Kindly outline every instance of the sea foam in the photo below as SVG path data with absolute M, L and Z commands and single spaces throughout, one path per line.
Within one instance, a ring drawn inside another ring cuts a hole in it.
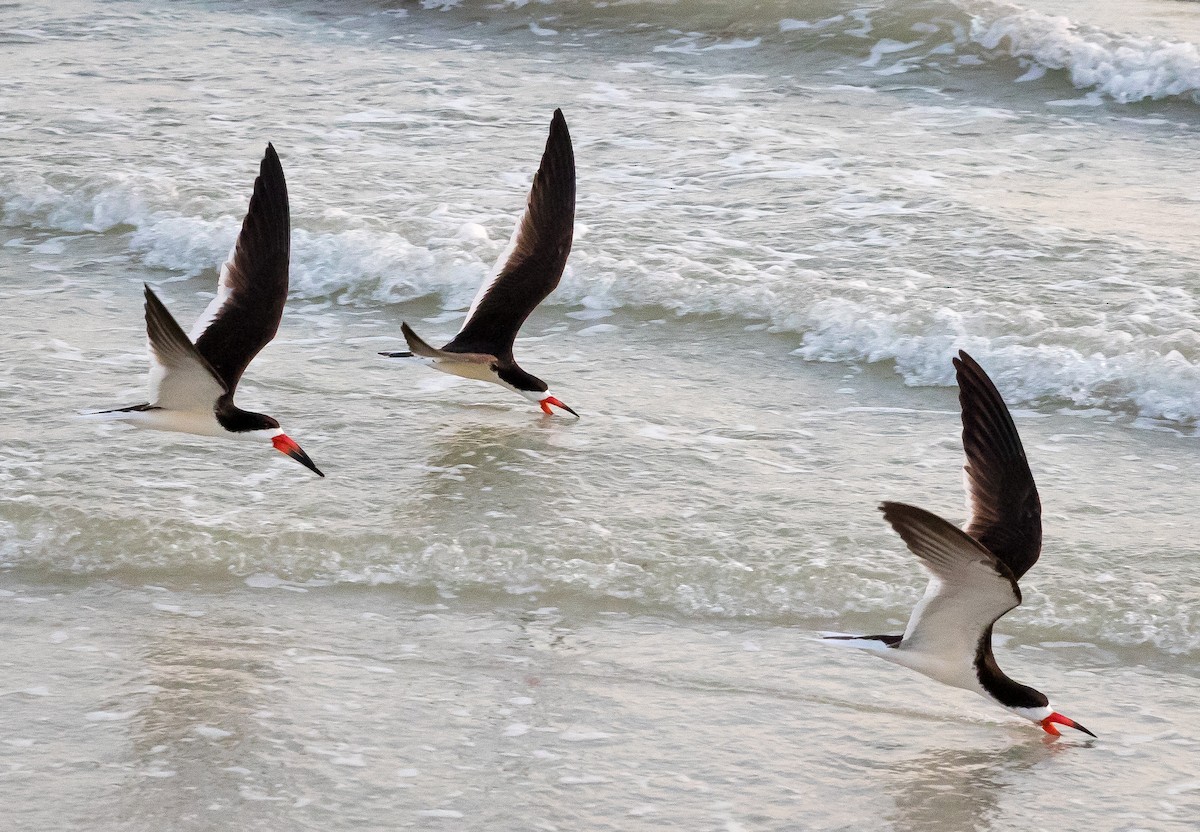
M 971 39 L 988 50 L 1004 55 L 1031 59 L 1048 70 L 1065 70 L 1076 88 L 1095 90 L 1121 103 L 1181 96 L 1200 101 L 1200 51 L 1194 43 L 1170 41 L 1150 36 L 1115 35 L 1090 27 L 1078 25 L 1067 18 L 1012 7 L 1008 12 L 977 14 L 971 19 Z
M 1187 427 L 1200 420 L 1200 304 L 1184 289 L 1104 276 L 1053 289 L 1078 308 L 1066 319 L 1030 306 L 1026 298 L 1003 299 L 986 289 L 923 294 L 917 287 L 937 284 L 937 278 L 879 273 L 859 279 L 825 271 L 812 256 L 770 251 L 771 264 L 720 236 L 686 248 L 658 247 L 653 257 L 637 259 L 585 238 L 577 242 L 561 286 L 547 303 L 577 305 L 593 313 L 656 308 L 678 315 L 711 315 L 766 323 L 774 332 L 798 336 L 794 354 L 811 361 L 892 362 L 907 385 L 953 385 L 948 356 L 967 348 L 1004 386 L 1013 403 L 1114 409 Z M 315 231 L 300 226 L 293 229 L 292 297 L 368 307 L 435 298 L 446 310 L 465 310 L 503 245 L 504 229 L 466 228 L 459 219 L 445 217 L 425 241 L 410 239 L 400 232 L 368 228 Z M 210 219 L 152 210 L 140 184 L 114 184 L 106 179 L 101 186 L 57 190 L 41 184 L 26 193 L 2 193 L 5 221 L 58 232 L 126 232 L 129 252 L 145 266 L 185 275 L 215 271 L 227 254 L 241 221 L 233 215 Z M 1011 256 L 998 249 L 973 253 L 981 259 Z M 1111 292 L 1115 301 L 1097 306 L 1094 299 Z M 714 269 L 713 257 L 730 262 Z

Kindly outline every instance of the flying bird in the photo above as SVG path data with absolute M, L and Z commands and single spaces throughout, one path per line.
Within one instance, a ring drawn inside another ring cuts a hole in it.
M 441 372 L 498 384 L 540 405 L 543 412 L 552 416 L 554 406 L 579 417 L 577 413 L 550 393 L 547 383 L 520 368 L 513 357 L 513 345 L 519 329 L 535 308 L 558 286 L 572 245 L 576 187 L 574 157 L 570 136 L 561 110 L 555 110 L 540 166 L 534 178 L 524 215 L 518 222 L 508 246 L 476 294 L 459 333 L 440 349 L 428 345 L 404 322 L 401 328 L 410 350 L 379 353 L 386 358 L 416 358 Z
M 137 427 L 269 443 L 323 478 L 323 474 L 296 442 L 286 435 L 275 418 L 239 409 L 233 402 L 236 386 L 249 363 L 277 333 L 288 291 L 290 244 L 290 217 L 286 185 L 280 161 L 273 146 L 268 143 L 240 234 L 220 274 L 217 294 L 188 336 L 148 285 L 144 285 L 145 311 L 151 363 L 148 402 L 84 415 L 126 422 Z
M 825 638 L 868 650 L 885 659 L 952 686 L 973 691 L 1059 737 L 1058 724 L 1095 736 L 1087 728 L 1057 712 L 1043 693 L 1008 677 L 998 666 L 992 648 L 993 627 L 998 620 L 1022 602 L 1018 580 L 1039 560 L 1042 542 L 1041 503 L 1018 433 L 1005 403 L 985 371 L 964 351 L 954 361 L 960 393 L 965 456 L 965 482 L 971 515 L 964 530 L 921 508 L 887 501 L 880 506 L 884 516 L 931 575 L 930 581 L 901 635 L 850 636 L 826 633 Z

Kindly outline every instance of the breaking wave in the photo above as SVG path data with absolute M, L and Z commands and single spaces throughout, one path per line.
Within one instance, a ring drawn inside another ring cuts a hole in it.
M 928 0 L 924 2 L 888 2 L 874 7 L 834 2 L 803 4 L 804 18 L 798 17 L 795 3 L 732 4 L 710 0 L 664 3 L 648 0 L 609 4 L 580 3 L 576 0 L 531 3 L 511 2 L 502 5 L 464 0 L 431 0 L 414 12 L 524 22 L 535 36 L 552 37 L 590 29 L 619 29 L 659 40 L 656 51 L 691 53 L 744 49 L 789 49 L 806 53 L 832 52 L 861 59 L 854 62 L 868 74 L 891 77 L 926 68 L 967 77 L 988 64 L 1005 70 L 1002 83 L 1038 81 L 1049 73 L 1061 73 L 1075 86 L 1119 103 L 1174 98 L 1200 102 L 1200 51 L 1195 44 L 1150 36 L 1116 33 L 1012 4 L 972 0 Z
M 1070 281 L 1032 275 L 1030 286 L 1012 286 L 977 274 L 970 286 L 944 287 L 944 279 L 889 266 L 874 253 L 868 255 L 879 264 L 869 278 L 837 261 L 803 260 L 804 267 L 763 262 L 752 253 L 661 250 L 641 261 L 584 236 L 576 244 L 563 283 L 549 302 L 600 310 L 663 310 L 676 315 L 715 315 L 765 324 L 778 333 L 796 336 L 795 353 L 808 361 L 891 362 L 909 385 L 953 385 L 948 355 L 963 347 L 986 364 L 1015 404 L 1112 410 L 1174 425 L 1191 426 L 1200 421 L 1200 304 L 1186 287 L 1153 284 L 1133 277 L 1141 268 L 1100 269 L 1098 276 Z M 298 227 L 293 232 L 292 296 L 368 307 L 435 298 L 446 310 L 464 310 L 504 244 L 508 231 L 446 217 L 430 237 L 417 242 L 398 232 L 366 228 L 319 231 Z M 241 219 L 232 214 L 212 221 L 147 208 L 166 196 L 157 185 L 116 184 L 108 177 L 92 186 L 55 191 L 42 183 L 23 193 L 1 193 L 4 222 L 59 232 L 125 234 L 131 256 L 145 266 L 190 276 L 213 270 L 227 254 Z M 1036 248 L 1021 255 L 998 245 L 953 255 L 978 259 L 981 271 L 1015 257 L 1036 260 Z M 727 273 L 754 277 L 733 279 L 711 265 L 711 257 L 737 258 Z M 851 261 L 869 254 L 850 252 Z

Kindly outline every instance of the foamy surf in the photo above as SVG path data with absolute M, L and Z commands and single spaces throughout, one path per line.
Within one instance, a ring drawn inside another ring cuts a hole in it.
M 1075 88 L 1093 90 L 1118 104 L 1183 96 L 1193 102 L 1200 102 L 1200 51 L 1194 43 L 1173 41 L 1156 37 L 1108 33 L 1093 27 L 1078 24 L 1064 16 L 1052 16 L 1014 6 L 995 6 L 973 15 L 971 21 L 971 40 L 995 55 L 1030 59 L 1042 68 L 1066 72 Z M 1031 81 L 1041 76 L 1025 74 L 1019 81 Z
M 785 5 L 762 4 L 740 8 L 732 26 L 723 4 L 701 0 L 670 4 L 668 18 L 653 0 L 634 0 L 614 6 L 554 0 L 536 4 L 515 3 L 504 6 L 464 1 L 428 4 L 425 9 L 446 15 L 483 12 L 494 19 L 528 19 L 537 33 L 539 20 L 554 20 L 555 30 L 541 30 L 555 36 L 612 25 L 662 27 L 670 38 L 652 48 L 659 52 L 698 55 L 717 51 L 811 47 L 863 55 L 860 65 L 879 77 L 899 76 L 916 70 L 929 69 L 966 76 L 972 69 L 990 64 L 1002 67 L 1019 58 L 1022 67 L 1007 82 L 1035 83 L 1048 71 L 1065 73 L 1076 89 L 1092 90 L 1117 104 L 1177 97 L 1192 102 L 1200 101 L 1200 49 L 1186 40 L 1113 31 L 1018 4 L 973 0 L 932 0 L 928 2 L 890 2 L 866 9 L 852 3 L 821 4 L 818 15 L 802 19 Z M 793 16 L 777 16 L 784 9 Z
M 986 290 L 941 287 L 946 276 L 884 269 L 871 279 L 844 276 L 842 263 L 801 240 L 793 240 L 798 250 L 748 250 L 733 240 L 711 239 L 724 253 L 713 263 L 702 250 L 658 248 L 653 265 L 629 257 L 583 235 L 576 245 L 562 285 L 547 303 L 578 306 L 591 313 L 664 309 L 677 316 L 712 315 L 766 324 L 775 332 L 796 337 L 795 354 L 807 360 L 873 363 L 890 362 L 907 385 L 952 385 L 947 357 L 964 348 L 986 363 L 1016 404 L 1113 410 L 1188 428 L 1200 419 L 1200 307 L 1186 290 L 1103 273 L 1062 284 L 1047 280 L 1028 294 L 1000 299 Z M 434 229 L 424 240 L 370 228 L 365 217 L 341 231 L 309 231 L 298 217 L 293 234 L 292 297 L 313 301 L 329 299 L 361 308 L 435 299 L 446 311 L 464 311 L 503 244 L 503 227 L 487 228 L 434 210 L 425 223 Z M 8 220 L 34 228 L 80 234 L 123 231 L 128 251 L 145 267 L 186 277 L 214 271 L 223 260 L 239 225 L 236 215 L 207 220 L 149 207 L 142 188 L 117 188 L 101 180 L 104 185 L 5 194 Z M 972 254 L 993 270 L 1014 273 L 1037 260 L 1001 245 Z M 1079 304 L 1067 315 L 1039 312 L 1030 303 L 1058 304 L 1066 297 Z M 754 160 L 739 160 L 738 175 L 755 168 Z M 729 282 L 724 274 L 751 274 L 754 279 Z M 1133 264 L 1144 255 L 1131 249 L 1121 255 Z M 864 274 L 885 265 L 887 258 L 876 264 L 863 260 Z M 856 217 L 871 216 L 858 209 L 880 205 L 856 201 Z M 1123 306 L 1094 302 L 1110 295 Z

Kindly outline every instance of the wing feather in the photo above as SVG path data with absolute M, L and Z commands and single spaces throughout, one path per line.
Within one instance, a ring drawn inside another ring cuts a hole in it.
M 268 144 L 255 183 L 247 214 L 230 257 L 222 269 L 217 295 L 197 324 L 196 329 L 202 329 L 196 340 L 196 347 L 212 366 L 229 390 L 233 391 L 249 363 L 276 334 L 287 297 L 290 248 L 290 217 L 286 183 L 278 156 L 272 145 Z
M 222 267 L 219 275 L 217 293 L 201 315 L 194 324 L 188 335 L 193 342 L 200 338 L 206 330 L 218 316 L 222 308 L 228 301 L 233 289 L 230 265 L 234 259 L 237 250 L 235 241 Z
M 886 502 L 880 506 L 884 516 L 932 576 L 925 594 L 913 610 L 901 641 L 901 648 L 947 657 L 972 656 L 983 635 L 998 619 L 1021 603 L 1021 596 L 1015 578 L 1003 562 L 956 526 L 925 510 L 905 504 Z
M 1039 497 L 1019 435 L 1007 407 L 995 386 L 977 362 L 964 351 L 954 361 L 959 386 L 966 462 L 964 470 L 970 516 L 964 530 L 1005 564 L 1018 580 L 1036 563 L 1040 555 L 1042 539 L 1041 508 Z
M 453 352 L 485 353 L 502 358 L 510 355 L 517 332 L 531 313 L 559 284 L 572 245 L 576 188 L 574 156 L 570 136 L 561 110 L 555 110 L 539 170 L 535 175 L 524 214 L 518 223 L 508 247 L 476 295 L 460 333 L 443 349 Z
M 149 400 L 152 405 L 172 410 L 191 411 L 212 410 L 218 400 L 228 389 L 208 362 L 199 352 L 170 313 L 149 287 L 145 286 L 145 313 L 151 360 Z
M 459 353 L 440 350 L 431 346 L 417 335 L 406 322 L 402 322 L 402 332 L 409 346 L 412 355 L 424 358 L 437 360 L 491 365 L 495 363 L 495 357 L 484 354 Z

